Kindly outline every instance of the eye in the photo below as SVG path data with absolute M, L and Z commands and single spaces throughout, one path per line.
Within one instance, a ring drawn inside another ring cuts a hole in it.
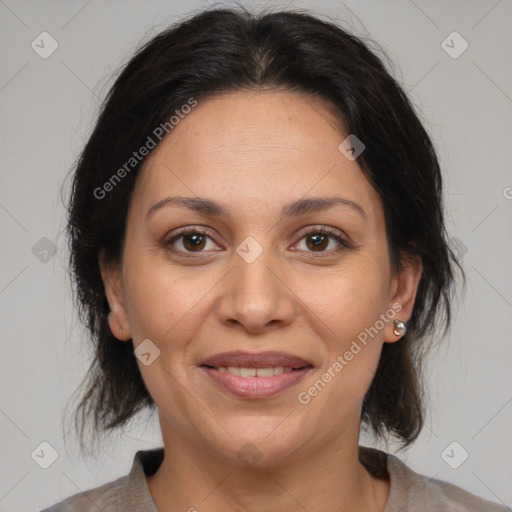
M 186 256 L 191 256 L 195 253 L 198 254 L 216 251 L 218 246 L 213 240 L 213 235 L 210 231 L 194 226 L 181 229 L 163 243 L 166 248 L 174 252 L 180 253 Z M 301 234 L 300 241 L 305 240 L 304 247 L 297 250 L 313 253 L 317 253 L 314 257 L 321 257 L 352 246 L 339 231 L 325 226 L 318 226 L 309 229 Z M 212 243 L 212 247 L 208 248 L 208 240 Z M 334 244 L 334 248 L 330 247 Z
M 304 250 L 308 252 L 319 253 L 319 257 L 324 253 L 331 253 L 339 251 L 350 246 L 349 242 L 347 241 L 339 231 L 323 226 L 325 227 L 315 227 L 311 228 L 307 231 L 302 233 L 301 241 L 305 239 L 305 249 L 300 248 L 299 250 Z M 331 248 L 333 244 L 335 247 Z M 298 247 L 301 244 L 297 244 Z
M 189 227 L 181 230 L 176 233 L 164 242 L 165 247 L 173 251 L 183 253 L 198 253 L 213 251 L 217 245 L 212 241 L 211 234 L 209 231 L 195 227 Z M 207 249 L 208 239 L 212 242 L 215 247 Z

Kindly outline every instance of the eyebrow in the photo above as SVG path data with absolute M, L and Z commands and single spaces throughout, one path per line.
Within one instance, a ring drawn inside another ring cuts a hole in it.
M 365 210 L 357 203 L 348 199 L 336 196 L 337 197 L 328 197 L 300 199 L 284 206 L 281 212 L 281 219 L 303 215 L 309 213 L 320 212 L 338 206 L 346 207 L 359 214 L 366 219 L 367 217 Z M 163 199 L 150 207 L 145 218 L 148 218 L 155 212 L 165 206 L 172 205 L 191 210 L 205 215 L 221 217 L 229 217 L 229 211 L 219 204 L 207 198 L 197 197 L 171 196 Z

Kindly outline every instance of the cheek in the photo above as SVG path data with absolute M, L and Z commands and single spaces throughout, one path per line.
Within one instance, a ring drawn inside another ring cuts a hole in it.
M 188 330 L 200 314 L 203 306 L 206 292 L 214 285 L 215 281 L 206 274 L 202 276 L 195 275 L 191 272 L 187 275 L 175 267 L 147 262 L 142 257 L 124 268 L 126 307 L 133 339 L 138 340 L 147 338 L 154 339 L 157 345 L 165 340 L 173 339 L 173 346 L 179 346 L 179 339 L 187 336 L 184 330 Z
M 380 314 L 384 312 L 388 302 L 387 275 L 375 258 L 367 258 L 365 262 L 361 257 L 357 264 L 349 264 L 330 273 L 326 273 L 317 279 L 314 286 L 309 285 L 301 291 L 302 298 L 307 305 L 330 330 L 331 335 L 335 336 L 335 345 L 341 349 L 348 342 L 367 328 L 374 325 Z
M 135 347 L 145 339 L 150 339 L 159 349 L 159 356 L 148 366 L 137 360 L 141 374 L 150 394 L 160 409 L 167 410 L 186 410 L 195 405 L 186 399 L 188 395 L 180 392 L 187 383 L 187 376 L 190 362 L 188 357 L 190 341 L 195 339 L 199 330 L 204 323 L 206 311 L 210 306 L 208 292 L 218 280 L 206 273 L 202 275 L 192 270 L 188 273 L 167 264 L 163 264 L 145 258 L 143 254 L 124 266 L 126 307 L 131 331 Z
M 347 266 L 346 270 L 317 281 L 317 286 L 308 289 L 304 296 L 309 309 L 315 313 L 318 337 L 323 343 L 322 349 L 326 351 L 326 356 L 320 377 L 321 382 L 311 392 L 316 401 L 316 405 L 328 407 L 334 403 L 346 404 L 338 411 L 341 416 L 348 409 L 356 410 L 373 378 L 381 352 L 383 329 L 386 323 L 381 320 L 381 315 L 387 311 L 387 276 L 376 262 L 370 263 L 371 258 L 367 264 Z

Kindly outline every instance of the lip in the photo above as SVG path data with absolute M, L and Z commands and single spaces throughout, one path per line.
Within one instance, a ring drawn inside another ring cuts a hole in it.
M 234 351 L 221 353 L 210 357 L 200 363 L 201 366 L 210 366 L 214 367 L 223 366 L 229 366 L 251 368 L 283 367 L 302 368 L 306 366 L 313 366 L 311 363 L 297 356 L 288 353 L 275 351 L 255 352 Z
M 223 390 L 239 398 L 254 399 L 270 398 L 283 392 L 298 383 L 314 367 L 311 363 L 297 356 L 282 352 L 265 352 L 253 353 L 237 351 L 218 354 L 202 361 L 200 368 L 211 380 Z M 260 368 L 281 367 L 294 368 L 293 371 L 267 377 L 242 377 L 226 371 L 221 372 L 214 367 L 229 366 L 248 368 Z

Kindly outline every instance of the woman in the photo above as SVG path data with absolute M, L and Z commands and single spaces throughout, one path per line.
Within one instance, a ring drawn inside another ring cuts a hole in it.
M 156 36 L 130 60 L 114 85 L 76 168 L 69 212 L 71 263 L 82 313 L 94 340 L 96 357 L 90 369 L 88 387 L 76 415 L 82 435 L 88 418 L 98 432 L 122 426 L 143 407 L 157 408 L 164 448 L 137 452 L 129 475 L 53 505 L 46 511 L 179 511 L 288 511 L 507 510 L 448 483 L 416 474 L 395 456 L 359 445 L 360 426 L 368 426 L 379 436 L 393 435 L 406 446 L 415 441 L 423 425 L 423 405 L 419 373 L 429 334 L 448 325 L 457 261 L 447 245 L 442 209 L 442 181 L 434 147 L 402 90 L 364 43 L 334 25 L 297 11 L 252 15 L 241 9 L 203 12 Z

